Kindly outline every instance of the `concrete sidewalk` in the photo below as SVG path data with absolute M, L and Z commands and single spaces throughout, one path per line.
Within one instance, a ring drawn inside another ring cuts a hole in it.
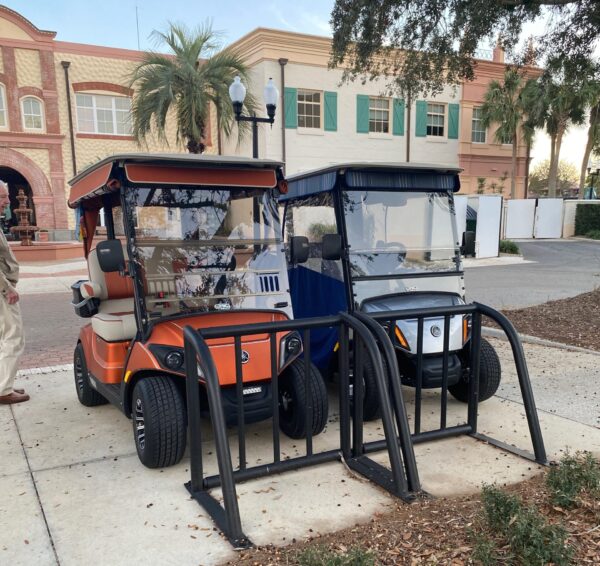
M 235 553 L 215 528 L 205 511 L 191 500 L 183 485 L 189 478 L 189 455 L 177 466 L 162 470 L 148 470 L 140 464 L 135 453 L 130 422 L 110 406 L 86 409 L 77 402 L 71 371 L 22 377 L 18 381 L 33 395 L 30 403 L 0 408 L 0 425 L 5 440 L 0 445 L 0 491 L 5 495 L 0 502 L 0 565 L 79 565 L 172 564 L 176 565 L 218 564 L 235 558 Z M 382 513 L 395 502 L 391 496 L 348 471 L 342 464 L 335 463 L 240 484 L 238 490 L 243 529 L 255 544 L 283 544 L 370 520 L 375 514 Z M 566 448 L 600 453 L 599 407 L 600 371 L 597 355 L 527 344 L 526 352 L 549 458 L 559 459 Z M 467 437 L 416 445 L 417 460 L 424 489 L 436 496 L 473 492 L 484 483 L 514 483 L 538 473 L 539 466 Z M 491 339 L 501 355 L 504 381 L 498 396 L 480 406 L 479 431 L 526 449 L 531 449 L 523 408 L 519 401 L 518 386 L 508 343 Z M 267 462 L 270 450 L 270 421 L 249 427 L 248 461 Z M 315 452 L 336 446 L 338 435 L 335 389 L 331 389 L 331 417 L 325 433 L 315 439 Z M 427 392 L 422 414 L 433 428 L 439 423 L 439 392 Z M 204 450 L 206 472 L 215 473 L 216 465 L 209 424 L 203 423 L 207 440 Z M 465 421 L 466 406 L 453 400 L 449 405 L 448 424 Z M 282 437 L 282 456 L 302 453 L 304 444 Z M 380 421 L 365 427 L 369 439 L 383 438 Z M 233 458 L 236 454 L 236 431 L 232 429 L 230 435 Z M 413 390 L 405 389 L 407 405 L 412 412 Z M 374 458 L 386 462 L 384 452 Z

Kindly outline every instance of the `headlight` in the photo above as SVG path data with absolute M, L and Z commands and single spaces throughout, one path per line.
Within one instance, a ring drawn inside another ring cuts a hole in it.
M 183 354 L 178 351 L 171 351 L 165 356 L 164 360 L 165 364 L 169 369 L 176 370 L 182 367 L 184 359 Z
M 462 327 L 463 347 L 471 336 L 472 322 L 472 317 L 469 315 L 464 315 L 462 322 Z
M 302 353 L 302 341 L 298 332 L 291 332 L 282 338 L 280 344 L 279 369 L 280 371 L 295 359 Z

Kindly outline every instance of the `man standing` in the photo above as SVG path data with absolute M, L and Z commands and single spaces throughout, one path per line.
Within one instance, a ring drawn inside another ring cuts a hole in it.
M 29 396 L 21 389 L 12 389 L 17 370 L 18 360 L 24 349 L 23 327 L 19 303 L 19 295 L 15 288 L 17 284 L 19 275 L 19 266 L 2 231 L 0 231 L 0 404 L 10 404 L 23 402 L 29 400 Z M 6 182 L 0 181 L 0 210 L 10 203 L 8 188 Z

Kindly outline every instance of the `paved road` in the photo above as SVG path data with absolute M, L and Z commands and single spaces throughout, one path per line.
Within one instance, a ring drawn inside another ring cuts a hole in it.
M 579 240 L 528 241 L 517 241 L 525 260 L 536 262 L 514 265 L 466 268 L 465 275 L 467 300 L 475 300 L 499 308 L 517 308 L 539 304 L 552 300 L 561 299 L 590 291 L 600 286 L 600 242 Z

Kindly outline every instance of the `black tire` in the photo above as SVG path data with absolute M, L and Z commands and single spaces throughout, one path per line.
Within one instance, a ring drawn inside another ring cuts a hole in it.
M 307 434 L 306 419 L 307 406 L 306 397 L 305 361 L 299 359 L 292 362 L 279 377 L 278 387 L 279 391 L 279 419 L 280 429 L 289 437 L 295 439 L 305 438 Z M 326 426 L 328 415 L 328 397 L 325 382 L 320 372 L 310 361 L 310 387 L 312 402 L 312 436 L 320 434 Z
M 187 437 L 187 422 L 185 405 L 183 396 L 171 379 L 165 376 L 154 376 L 140 379 L 135 385 L 132 396 L 132 422 L 134 438 L 139 459 L 147 468 L 160 468 L 174 465 L 178 463 L 184 455 Z
M 364 385 L 363 394 L 363 422 L 379 419 L 381 415 L 381 410 L 378 390 L 375 375 L 375 370 L 371 359 L 367 352 L 364 353 L 363 374 L 363 381 Z M 388 374 L 386 361 L 382 358 L 384 373 L 386 380 Z
M 91 385 L 82 343 L 78 343 L 74 352 L 74 374 L 76 390 L 79 402 L 83 405 L 89 407 L 97 406 L 105 404 L 109 402 L 99 393 Z
M 486 339 L 481 339 L 479 377 L 479 402 L 485 401 L 492 397 L 496 392 L 501 382 L 501 366 L 499 358 L 496 352 L 490 343 Z M 462 379 L 457 383 L 447 388 L 453 396 L 458 400 L 462 402 L 468 402 L 469 388 L 468 379 Z

